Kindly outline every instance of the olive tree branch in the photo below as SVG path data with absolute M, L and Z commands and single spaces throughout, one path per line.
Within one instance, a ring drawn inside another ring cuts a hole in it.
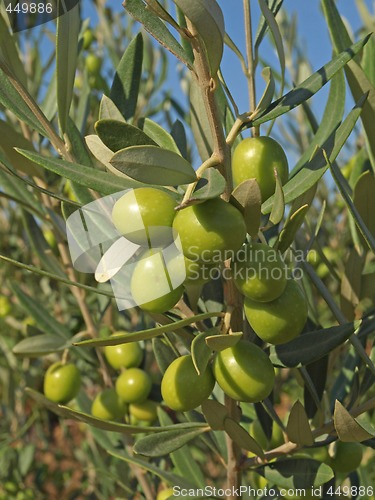
M 266 464 L 272 459 L 299 451 L 303 447 L 290 441 L 272 450 L 265 452 L 264 459 L 257 457 L 253 457 L 245 460 L 241 466 L 241 469 L 246 469 L 252 466 Z M 349 414 L 354 418 L 366 412 L 375 408 L 375 396 L 362 404 L 350 410 Z M 330 434 L 334 437 L 336 434 L 333 419 L 311 432 L 314 438 L 314 439 L 323 435 Z
M 223 127 L 221 122 L 220 115 L 215 96 L 215 92 L 217 84 L 214 78 L 211 76 L 209 63 L 206 56 L 206 52 L 198 32 L 189 19 L 186 19 L 188 32 L 192 35 L 190 39 L 194 57 L 194 65 L 195 73 L 192 74 L 197 80 L 200 87 L 207 116 L 213 140 L 213 149 L 212 158 L 216 161 L 220 171 L 227 181 L 227 189 L 224 195 L 225 199 L 229 200 L 230 193 L 232 189 L 232 180 L 230 160 L 230 151 L 225 139 Z

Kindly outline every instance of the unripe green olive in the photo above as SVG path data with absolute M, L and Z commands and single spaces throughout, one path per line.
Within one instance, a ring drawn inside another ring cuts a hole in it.
M 155 248 L 166 245 L 173 240 L 172 224 L 176 214 L 175 209 L 177 203 L 172 196 L 165 192 L 155 188 L 147 187 L 128 190 L 115 204 L 112 211 L 112 220 L 118 231 L 131 242 L 151 248 Z
M 178 279 L 175 287 L 175 277 L 167 266 L 163 253 L 160 251 L 154 251 L 150 250 L 144 254 L 137 264 L 133 272 L 131 280 L 131 290 L 132 296 L 136 304 L 140 306 L 143 310 L 156 313 L 162 313 L 170 309 L 176 304 L 183 294 L 183 287 L 182 282 Z
M 100 72 L 102 61 L 97 55 L 93 54 L 88 54 L 85 61 L 85 65 L 87 70 L 90 75 L 98 75 Z
M 273 366 L 269 358 L 262 349 L 254 344 L 244 340 L 240 340 L 237 344 L 221 351 L 216 354 L 213 363 L 213 372 L 216 380 L 224 392 L 234 400 L 246 402 L 259 402 L 265 399 L 271 393 L 274 383 L 275 375 Z
M 219 198 L 215 198 L 196 205 L 192 205 L 178 212 L 173 222 L 173 227 L 177 232 L 180 238 L 183 252 L 186 257 L 194 261 L 201 261 L 207 264 L 221 262 L 231 257 L 240 248 L 244 241 L 246 236 L 246 228 L 244 220 L 240 211 L 230 204 Z
M 56 362 L 50 366 L 46 372 L 44 380 L 44 393 L 47 398 L 57 403 L 64 404 L 75 398 L 80 390 L 81 378 L 78 368 L 73 363 L 68 363 Z
M 150 423 L 154 423 L 157 419 L 157 409 L 158 405 L 156 402 L 149 399 L 144 400 L 146 401 L 135 403 L 129 404 L 129 411 L 130 415 L 140 421 L 144 421 Z
M 117 393 L 123 402 L 128 403 L 138 403 L 146 400 L 151 390 L 152 384 L 151 377 L 145 371 L 138 368 L 129 368 L 120 374 L 116 381 L 115 387 Z
M 356 442 L 347 442 L 337 441 L 335 449 L 335 455 L 331 461 L 330 465 L 335 472 L 339 473 L 343 473 L 347 474 L 357 469 L 360 465 L 362 460 L 363 455 L 363 451 L 361 443 Z
M 187 411 L 192 410 L 200 405 L 205 400 L 209 397 L 215 385 L 215 381 L 210 366 L 203 373 L 198 374 L 194 366 L 191 355 L 185 355 L 174 360 L 169 366 L 165 372 L 162 380 L 161 389 L 162 396 L 167 406 L 176 411 Z
M 288 180 L 288 164 L 286 156 L 282 147 L 274 139 L 264 136 L 259 137 L 247 138 L 241 141 L 233 152 L 232 161 L 232 166 L 233 180 L 235 186 L 248 179 L 254 178 L 257 180 L 261 193 L 261 197 L 263 201 L 267 200 L 275 191 L 276 182 L 275 178 L 274 169 L 276 168 L 282 185 Z
M 245 314 L 252 328 L 259 337 L 266 342 L 273 344 L 280 344 L 288 342 L 298 336 L 301 332 L 307 320 L 308 309 L 306 300 L 300 288 L 294 280 L 289 279 L 285 289 L 281 295 L 273 301 L 264 303 L 258 302 L 245 297 L 244 308 Z
M 104 351 L 105 356 L 109 364 L 115 369 L 137 367 L 141 364 L 143 357 L 143 350 L 138 342 L 130 342 L 128 343 L 121 344 L 110 346 L 105 346 Z M 127 332 L 119 331 L 114 333 L 113 333 L 111 337 L 125 334 Z
M 91 411 L 92 415 L 95 417 L 103 420 L 114 421 L 123 419 L 126 409 L 126 405 L 121 399 L 114 388 L 108 388 L 98 393 L 94 400 L 92 404 Z
M 279 253 L 267 245 L 260 243 L 253 243 L 250 245 L 246 245 L 237 252 L 236 256 L 231 265 L 234 282 L 236 286 L 243 295 L 255 301 L 264 302 L 272 301 L 281 295 L 285 288 L 287 283 L 286 267 Z

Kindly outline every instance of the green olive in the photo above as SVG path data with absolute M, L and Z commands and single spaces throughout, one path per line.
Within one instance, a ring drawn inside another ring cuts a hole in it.
M 308 309 L 306 300 L 300 288 L 294 280 L 289 279 L 283 293 L 273 301 L 264 303 L 258 302 L 245 297 L 244 308 L 245 314 L 252 328 L 259 337 L 266 342 L 273 344 L 280 344 L 288 342 L 298 336 L 301 332 L 307 320 Z

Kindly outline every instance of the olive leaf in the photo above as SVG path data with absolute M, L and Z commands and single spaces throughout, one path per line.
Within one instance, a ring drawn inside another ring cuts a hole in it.
M 171 186 L 191 183 L 196 181 L 196 175 L 192 165 L 178 154 L 158 147 L 150 146 L 134 146 L 128 147 L 117 152 L 112 158 L 110 162 L 117 170 L 124 173 L 133 179 L 148 184 L 163 185 L 167 185 Z

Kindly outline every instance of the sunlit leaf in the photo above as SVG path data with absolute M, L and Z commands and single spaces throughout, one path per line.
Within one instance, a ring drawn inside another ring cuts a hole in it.
M 314 186 L 327 170 L 329 166 L 324 155 L 320 149 L 314 156 L 302 169 L 283 186 L 284 195 L 286 204 L 300 196 Z M 324 144 L 322 149 L 327 152 L 330 162 L 334 162 L 341 149 L 346 142 L 356 123 L 360 115 L 366 96 L 362 98 L 351 111 L 342 123 L 332 134 Z M 274 195 L 262 204 L 262 212 L 266 214 L 272 210 Z
M 110 163 L 117 169 L 135 180 L 149 184 L 162 185 L 178 185 L 190 183 L 196 181 L 196 175 L 192 165 L 179 155 L 171 151 L 160 148 L 156 146 L 132 146 L 116 152 Z
M 74 343 L 78 346 L 94 346 L 117 345 L 129 342 L 151 339 L 164 333 L 170 332 L 174 332 L 178 333 L 178 329 L 195 323 L 210 318 L 222 316 L 222 312 L 206 312 L 208 313 L 203 313 L 164 325 L 141 331 L 128 333 L 105 339 L 93 339 Z
M 95 130 L 101 140 L 111 151 L 116 152 L 129 146 L 144 145 L 152 145 L 156 146 L 156 143 L 140 129 L 134 126 L 124 122 L 110 119 L 104 119 L 96 122 L 95 125 Z
M 17 150 L 27 158 L 46 169 L 86 187 L 96 190 L 102 194 L 111 194 L 119 191 L 123 189 L 140 187 L 144 185 L 132 179 L 126 179 L 112 174 L 88 167 L 70 162 L 61 159 L 46 157 L 29 151 Z
M 26 338 L 17 343 L 13 348 L 13 353 L 16 355 L 26 357 L 36 357 L 43 356 L 47 354 L 62 351 L 67 348 L 71 347 L 71 342 L 63 339 L 62 337 L 48 334 L 40 334 L 42 335 L 37 335 Z
M 292 90 L 276 101 L 267 109 L 259 115 L 251 122 L 251 126 L 257 126 L 268 121 L 272 120 L 289 111 L 314 95 L 321 88 L 362 49 L 369 39 L 369 35 L 346 49 L 335 57 L 328 63 Z
M 151 434 L 138 440 L 133 447 L 134 453 L 150 457 L 157 457 L 166 455 L 180 448 L 193 439 L 197 437 L 202 433 L 207 431 L 207 427 L 201 424 L 195 424 L 191 423 L 186 425 L 183 429 L 179 428 L 175 425 L 175 429 L 169 430 L 164 430 L 167 428 L 158 428 L 163 430 L 155 434 Z
M 223 50 L 223 43 L 225 30 L 224 25 L 224 20 L 222 12 L 218 4 L 215 0 L 172 0 L 176 4 L 195 27 L 205 46 L 211 70 L 211 76 L 215 76 L 221 61 Z
M 132 17 L 143 24 L 144 28 L 163 46 L 171 52 L 190 68 L 192 67 L 192 62 L 188 54 L 177 41 L 170 32 L 165 25 L 154 13 L 149 10 L 145 9 L 145 5 L 142 0 L 125 0 L 125 8 Z M 117 102 L 113 99 L 115 103 Z

